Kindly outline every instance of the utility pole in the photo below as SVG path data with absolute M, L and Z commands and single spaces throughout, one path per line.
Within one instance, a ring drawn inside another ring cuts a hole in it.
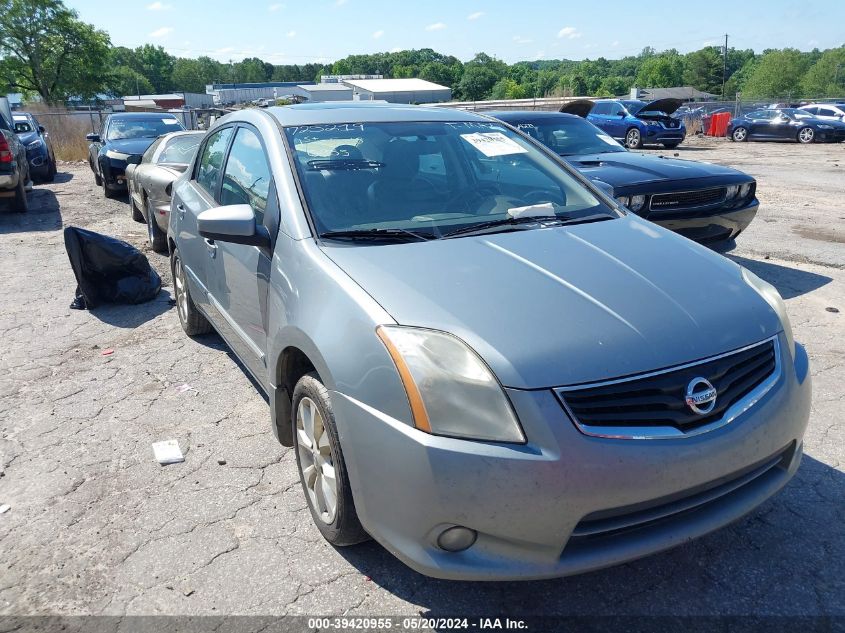
M 842 65 L 841 63 L 837 63 L 835 68 L 834 83 L 833 81 L 834 86 L 834 90 L 838 90 L 838 81 L 839 71 Z M 833 95 L 831 96 L 835 96 L 837 95 Z
M 726 83 L 727 61 L 728 47 L 728 34 L 725 34 L 725 40 L 723 60 L 723 70 L 722 93 L 722 100 L 724 101 L 726 98 L 726 93 L 725 89 Z

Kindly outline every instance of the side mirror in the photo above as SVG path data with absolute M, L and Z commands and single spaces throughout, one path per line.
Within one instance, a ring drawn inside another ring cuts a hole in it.
M 47 133 L 46 132 L 46 128 L 42 125 L 39 125 L 38 127 L 38 131 L 43 134 Z
M 100 135 L 95 133 L 90 133 L 86 135 L 86 140 L 93 143 L 100 142 Z
M 619 117 L 621 118 L 625 118 L 627 115 L 627 113 L 623 111 L 619 113 Z
M 256 224 L 254 212 L 249 204 L 238 204 L 218 207 L 206 210 L 197 216 L 198 230 L 200 235 L 206 239 L 255 246 L 262 248 L 269 248 L 271 244 L 270 234 L 265 226 Z
M 142 155 L 130 155 L 126 160 L 127 165 L 128 164 L 135 165 L 139 165 L 142 161 Z

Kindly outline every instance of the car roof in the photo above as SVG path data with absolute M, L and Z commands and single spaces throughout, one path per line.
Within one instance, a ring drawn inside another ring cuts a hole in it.
M 431 107 L 399 104 L 356 102 L 331 102 L 271 107 L 263 111 L 270 113 L 282 126 L 293 126 L 352 123 L 443 121 L 487 121 L 485 117 L 467 111 L 449 108 Z
M 177 118 L 173 113 L 167 112 L 136 112 L 132 113 L 122 112 L 114 112 L 109 114 L 109 118 L 144 119 L 159 119 L 163 117 Z
M 547 111 L 533 111 L 528 110 L 524 111 L 487 111 L 483 113 L 506 122 L 532 120 L 554 120 L 569 119 L 584 120 L 583 118 L 573 114 Z

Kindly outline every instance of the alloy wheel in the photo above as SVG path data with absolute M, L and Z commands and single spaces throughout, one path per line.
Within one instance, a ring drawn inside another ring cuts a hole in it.
M 811 143 L 814 138 L 814 130 L 809 127 L 804 127 L 799 132 L 799 138 L 802 143 Z
M 638 130 L 632 129 L 627 133 L 626 143 L 629 148 L 636 148 L 639 144 L 640 138 L 640 134 Z
M 337 512 L 338 486 L 328 435 L 323 418 L 315 402 L 307 397 L 303 397 L 298 404 L 296 416 L 296 435 L 297 449 L 300 460 L 300 466 L 306 490 L 315 512 L 324 523 L 331 524 L 334 520 Z
M 733 140 L 740 142 L 744 141 L 747 135 L 747 130 L 744 128 L 737 128 L 733 133 Z

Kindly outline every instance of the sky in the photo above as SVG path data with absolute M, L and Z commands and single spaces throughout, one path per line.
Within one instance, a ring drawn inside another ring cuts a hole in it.
M 275 64 L 330 62 L 348 55 L 416 48 L 430 48 L 466 61 L 482 51 L 511 63 L 521 60 L 618 58 L 639 53 L 647 45 L 659 50 L 674 48 L 683 53 L 710 45 L 721 45 L 727 32 L 730 46 L 760 52 L 767 48 L 793 47 L 802 50 L 830 48 L 845 45 L 845 2 L 816 3 L 791 0 L 767 0 L 760 11 L 734 1 L 642 2 L 607 0 L 600 2 L 570 2 L 563 0 L 422 0 L 236 0 L 126 0 L 105 10 L 103 0 L 66 0 L 66 4 L 78 11 L 80 18 L 109 33 L 113 44 L 130 47 L 153 43 L 180 57 L 210 56 L 225 62 L 255 56 Z

